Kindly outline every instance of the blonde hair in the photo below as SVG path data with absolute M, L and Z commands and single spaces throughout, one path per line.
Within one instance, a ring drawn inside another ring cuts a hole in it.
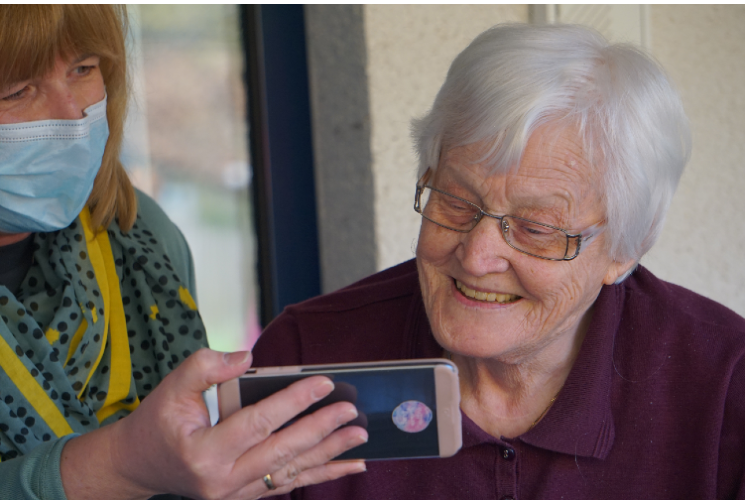
M 99 5 L 1 5 L 0 13 L 0 90 L 16 82 L 41 77 L 51 70 L 58 56 L 69 58 L 83 54 L 95 54 L 101 58 L 100 67 L 107 93 L 107 112 L 109 135 L 100 169 L 96 177 L 88 203 L 94 227 L 107 227 L 116 215 L 121 229 L 126 232 L 133 226 L 136 217 L 137 205 L 135 191 L 119 159 L 128 99 L 127 67 L 124 37 L 128 24 L 125 6 Z

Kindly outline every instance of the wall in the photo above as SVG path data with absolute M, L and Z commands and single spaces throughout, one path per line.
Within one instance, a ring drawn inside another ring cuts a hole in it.
M 743 93 L 745 77 L 745 7 L 733 5 L 721 6 L 665 6 L 651 7 L 652 51 L 676 82 L 691 122 L 693 138 L 693 154 L 670 209 L 665 229 L 658 243 L 642 261 L 658 275 L 716 300 L 745 316 L 745 266 L 741 263 L 745 254 L 745 166 L 745 97 Z
M 481 32 L 497 23 L 506 22 L 528 22 L 528 6 L 490 5 L 456 6 L 433 5 L 367 5 L 365 9 L 365 29 L 367 40 L 369 89 L 372 127 L 371 141 L 375 190 L 375 214 L 378 269 L 383 269 L 413 257 L 421 217 L 413 211 L 413 203 L 417 166 L 409 133 L 409 125 L 412 118 L 421 116 L 428 110 L 445 77 L 451 61 Z
M 330 292 L 376 272 L 376 256 L 372 159 L 370 148 L 370 108 L 368 95 L 366 44 L 363 20 L 363 5 L 312 5 L 305 8 L 310 97 L 311 101 L 316 192 L 322 284 L 323 292 Z

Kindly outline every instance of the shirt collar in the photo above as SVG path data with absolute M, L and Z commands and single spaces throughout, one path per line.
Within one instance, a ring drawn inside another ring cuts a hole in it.
M 555 402 L 543 419 L 532 429 L 521 436 L 520 440 L 531 445 L 567 454 L 604 459 L 610 452 L 615 436 L 615 430 L 611 408 L 611 389 L 613 366 L 612 357 L 615 337 L 619 326 L 623 302 L 623 284 L 603 287 L 595 303 L 593 317 L 574 366 Z

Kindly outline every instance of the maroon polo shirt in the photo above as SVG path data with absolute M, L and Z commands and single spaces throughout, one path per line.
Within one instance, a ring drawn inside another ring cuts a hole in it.
M 745 499 L 745 320 L 725 307 L 685 289 L 658 279 L 641 266 L 623 284 L 603 287 L 595 305 L 595 313 L 577 360 L 554 404 L 537 426 L 517 438 L 507 439 L 490 436 L 463 414 L 463 448 L 452 458 L 368 462 L 365 473 L 298 490 L 284 497 L 307 500 L 394 499 L 577 499 L 600 500 L 629 499 Z M 254 366 L 263 366 L 439 357 L 443 351 L 432 336 L 421 298 L 415 261 L 410 261 L 377 274 L 337 292 L 288 307 L 264 332 L 254 350 Z

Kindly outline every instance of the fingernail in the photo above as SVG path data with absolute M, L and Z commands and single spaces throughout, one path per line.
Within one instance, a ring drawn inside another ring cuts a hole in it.
M 229 366 L 237 365 L 246 362 L 251 355 L 251 351 L 236 351 L 238 352 L 223 353 L 224 363 Z
M 337 417 L 336 422 L 337 426 L 344 424 L 354 419 L 358 416 L 358 412 L 355 408 L 351 408 L 346 411 Z
M 361 445 L 362 444 L 367 442 L 369 437 L 365 434 L 360 434 L 362 435 L 357 435 L 353 437 L 348 440 L 347 444 L 350 448 Z
M 327 379 L 317 385 L 312 389 L 311 394 L 315 401 L 322 399 L 328 395 L 334 388 L 334 384 L 329 380 Z

